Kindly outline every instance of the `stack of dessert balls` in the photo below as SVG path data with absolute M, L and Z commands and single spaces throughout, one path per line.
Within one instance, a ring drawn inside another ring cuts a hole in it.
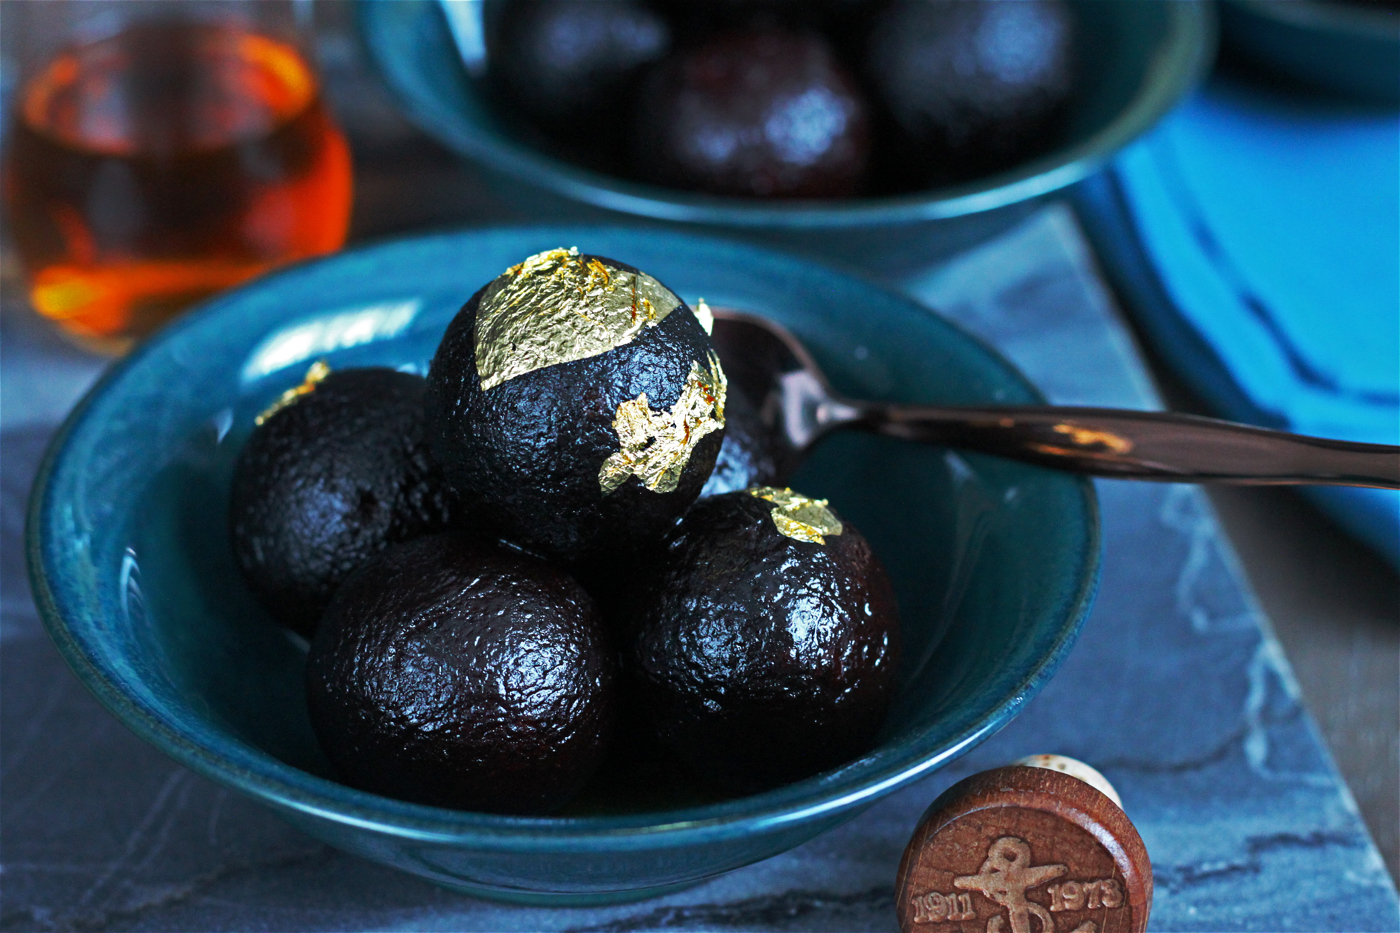
M 263 413 L 237 461 L 229 507 L 235 559 L 250 589 L 273 617 L 309 640 L 305 688 L 311 721 L 322 748 L 347 785 L 400 799 L 457 809 L 518 814 L 554 813 L 580 792 L 616 746 L 648 742 L 691 779 L 733 793 L 760 790 L 827 770 L 865 752 L 879 731 L 894 691 L 899 655 L 898 615 L 887 576 L 861 535 L 823 502 L 771 484 L 780 459 L 753 403 L 729 388 L 703 305 L 698 315 L 659 280 L 625 263 L 560 248 L 526 258 L 477 291 L 450 323 L 425 378 L 382 368 L 330 370 L 321 362 Z
M 1074 8 L 1062 0 L 499 0 L 485 4 L 486 87 L 502 122 L 531 143 L 597 170 L 670 187 L 733 197 L 818 199 L 898 194 L 988 176 L 1047 152 L 1065 137 L 1081 54 Z

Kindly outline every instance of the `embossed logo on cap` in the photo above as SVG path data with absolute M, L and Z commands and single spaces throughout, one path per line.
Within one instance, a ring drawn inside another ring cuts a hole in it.
M 1024 839 L 1005 835 L 992 843 L 978 874 L 957 876 L 952 884 L 959 889 L 980 893 L 1006 911 L 989 918 L 986 933 L 1056 933 L 1057 927 L 1051 912 L 1120 907 L 1123 902 L 1122 890 L 1115 878 L 1081 882 L 1071 881 L 1050 887 L 1050 910 L 1027 899 L 1026 892 L 1060 877 L 1069 871 L 1065 864 L 1033 865 L 1030 846 Z M 976 917 L 969 895 L 933 891 L 914 897 L 915 923 L 969 920 Z M 1086 920 L 1069 933 L 1098 933 L 1096 923 Z

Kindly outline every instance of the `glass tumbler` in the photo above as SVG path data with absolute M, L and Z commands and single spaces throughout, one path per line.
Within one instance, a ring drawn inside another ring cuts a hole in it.
M 310 35 L 306 0 L 264 0 L 179 2 L 51 0 L 10 5 L 6 31 L 23 35 L 17 98 L 11 102 L 2 188 L 12 234 L 36 310 L 85 343 L 118 352 L 192 303 L 283 263 L 334 251 L 345 242 L 352 200 L 352 172 L 347 142 L 325 106 L 307 51 Z

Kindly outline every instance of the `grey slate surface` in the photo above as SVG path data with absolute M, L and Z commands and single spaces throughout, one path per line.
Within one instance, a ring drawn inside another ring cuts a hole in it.
M 1102 769 L 1119 790 L 1152 855 L 1157 888 L 1152 930 L 1400 930 L 1395 890 L 1303 707 L 1284 658 L 1246 586 L 1204 495 L 1195 487 L 1100 481 L 1105 540 L 1102 589 L 1077 648 L 1056 678 L 1007 729 L 950 767 L 888 798 L 850 823 L 784 855 L 664 899 L 602 910 L 511 909 L 469 899 L 339 853 L 299 834 L 256 805 L 177 766 L 130 734 L 87 695 L 50 646 L 29 600 L 19 543 L 28 480 L 51 430 L 97 368 L 19 314 L 0 316 L 0 864 L 0 930 L 894 930 L 893 881 L 900 853 L 921 812 L 940 791 L 964 775 L 1032 753 L 1052 750 L 1081 758 Z M 1000 347 L 1057 402 L 1152 407 L 1157 401 L 1069 213 L 1054 206 L 1003 238 L 908 283 L 910 291 Z

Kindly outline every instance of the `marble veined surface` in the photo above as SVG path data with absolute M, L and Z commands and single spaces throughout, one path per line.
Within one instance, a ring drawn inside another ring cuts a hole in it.
M 782 855 L 663 899 L 603 909 L 524 909 L 475 901 L 340 853 L 290 828 L 260 806 L 194 775 L 135 738 L 86 694 L 46 639 L 28 595 L 19 545 L 25 492 L 45 439 L 98 367 L 14 313 L 6 313 L 0 349 L 0 637 L 0 930 L 895 930 L 894 879 L 901 852 L 923 810 L 947 786 L 970 773 L 1042 751 L 1066 754 L 1091 762 L 1116 785 L 1153 858 L 1156 892 L 1150 927 L 1155 930 L 1398 930 L 1396 891 L 1301 701 L 1286 660 L 1250 592 L 1205 496 L 1195 486 L 1099 481 L 1105 535 L 1102 586 L 1076 650 L 1053 681 L 1006 729 L 953 765 L 891 796 L 846 825 Z M 907 283 L 908 290 L 1002 349 L 1056 402 L 1154 408 L 1158 401 L 1068 211 L 1052 206 L 1000 239 Z

